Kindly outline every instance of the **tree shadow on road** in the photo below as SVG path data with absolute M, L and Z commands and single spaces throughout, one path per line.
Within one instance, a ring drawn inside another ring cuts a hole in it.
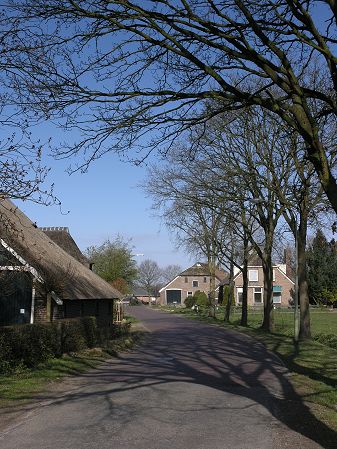
M 54 404 L 61 404 L 70 401 L 79 401 L 92 396 L 102 396 L 107 403 L 107 413 L 120 413 L 113 402 L 114 394 L 142 388 L 156 388 L 163 384 L 179 382 L 201 385 L 248 399 L 247 407 L 254 403 L 260 404 L 287 427 L 328 449 L 336 448 L 337 434 L 325 424 L 317 419 L 295 390 L 289 380 L 287 371 L 278 358 L 266 350 L 262 344 L 248 336 L 229 330 L 190 321 L 151 311 L 151 318 L 148 323 L 148 327 L 154 329 L 142 346 L 131 352 L 123 355 L 119 360 L 115 359 L 82 376 L 86 381 L 87 388 L 73 389 L 61 395 L 44 395 L 42 399 L 47 400 L 45 405 L 49 406 L 51 399 Z M 124 410 L 125 421 L 135 419 L 130 403 Z M 144 403 L 144 408 L 150 404 Z

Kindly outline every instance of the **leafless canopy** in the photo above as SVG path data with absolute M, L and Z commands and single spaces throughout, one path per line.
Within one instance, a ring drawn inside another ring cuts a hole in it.
M 153 147 L 167 150 L 177 136 L 190 130 L 195 124 L 206 123 L 209 118 L 227 110 L 249 105 L 258 105 L 276 114 L 291 128 L 299 133 L 306 145 L 307 156 L 312 162 L 333 207 L 337 211 L 337 185 L 328 163 L 329 154 L 320 137 L 320 121 L 322 117 L 335 121 L 337 112 L 337 57 L 336 52 L 337 8 L 335 0 L 132 0 L 83 0 L 8 0 L 2 23 L 5 58 L 10 58 L 11 84 L 16 87 L 16 101 L 25 110 L 33 105 L 36 111 L 49 118 L 58 117 L 66 128 L 78 128 L 81 133 L 80 142 L 58 152 L 60 157 L 85 152 L 84 165 L 110 150 L 122 152 L 137 144 L 141 154 L 131 156 L 136 160 L 142 160 Z M 211 111 L 200 106 L 204 100 L 217 99 L 218 108 Z

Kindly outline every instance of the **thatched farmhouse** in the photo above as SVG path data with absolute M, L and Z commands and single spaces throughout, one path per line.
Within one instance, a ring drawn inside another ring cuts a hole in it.
M 61 318 L 72 318 L 82 316 L 96 316 L 99 324 L 105 326 L 111 325 L 113 318 L 113 301 L 121 298 L 121 294 L 91 270 L 90 263 L 82 254 L 66 228 L 39 228 L 30 220 L 9 200 L 0 200 L 0 325 L 40 322 L 46 322 Z

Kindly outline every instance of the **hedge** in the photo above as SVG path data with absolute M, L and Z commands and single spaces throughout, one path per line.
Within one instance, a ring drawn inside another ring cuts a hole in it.
M 95 317 L 84 317 L 74 319 L 60 320 L 46 324 L 32 324 L 9 326 L 0 328 L 0 374 L 6 374 L 28 368 L 34 368 L 39 364 L 51 358 L 60 357 L 63 353 L 76 352 L 86 348 L 91 348 L 98 344 L 103 345 L 109 340 L 117 337 L 128 332 L 130 327 L 130 323 L 114 326 L 104 329 L 98 329 Z

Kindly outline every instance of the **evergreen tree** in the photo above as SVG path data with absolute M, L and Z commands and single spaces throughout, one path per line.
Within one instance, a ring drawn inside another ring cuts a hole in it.
M 336 245 L 333 239 L 330 243 L 329 243 L 322 231 L 319 229 L 309 248 L 307 261 L 308 265 L 308 279 L 310 299 L 312 303 L 330 305 L 336 302 L 337 304 L 337 256 Z

